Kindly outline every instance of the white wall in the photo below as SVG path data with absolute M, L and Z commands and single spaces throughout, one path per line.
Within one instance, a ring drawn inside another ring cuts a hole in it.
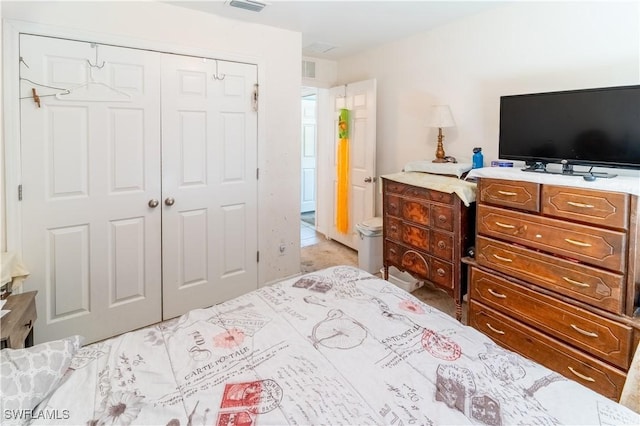
M 259 193 L 259 239 L 261 255 L 259 269 L 260 282 L 265 283 L 300 272 L 299 240 L 300 157 L 299 136 L 300 96 L 301 37 L 299 33 L 227 19 L 163 3 L 152 2 L 12 2 L 0 2 L 3 18 L 31 22 L 87 32 L 125 37 L 133 43 L 141 40 L 170 47 L 173 51 L 180 48 L 219 52 L 221 58 L 250 58 L 259 65 L 261 74 L 260 89 L 262 108 L 259 114 L 259 164 L 260 170 Z M 282 238 L 288 246 L 284 256 L 279 255 L 278 247 Z M 3 224 L 2 235 L 7 230 Z
M 315 78 L 303 78 L 302 81 L 303 85 L 318 88 L 331 88 L 335 83 L 337 79 L 337 63 L 336 61 L 319 58 L 303 56 L 301 60 L 315 62 Z
M 426 128 L 424 123 L 429 106 L 438 103 L 450 104 L 457 127 L 445 130 L 445 153 L 470 162 L 473 146 L 483 146 L 485 164 L 498 156 L 499 99 L 501 95 L 594 87 L 640 84 L 640 2 L 525 2 L 505 5 L 396 42 L 377 47 L 357 56 L 338 61 L 338 83 L 374 78 L 378 80 L 378 129 L 377 170 L 379 174 L 397 172 L 409 161 L 434 158 L 438 130 Z

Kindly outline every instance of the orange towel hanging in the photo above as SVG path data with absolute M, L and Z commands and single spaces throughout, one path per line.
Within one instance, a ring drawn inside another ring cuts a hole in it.
M 338 134 L 339 140 L 337 152 L 337 184 L 336 207 L 336 227 L 338 231 L 343 234 L 347 234 L 349 227 L 349 134 L 349 111 L 341 108 L 338 121 Z

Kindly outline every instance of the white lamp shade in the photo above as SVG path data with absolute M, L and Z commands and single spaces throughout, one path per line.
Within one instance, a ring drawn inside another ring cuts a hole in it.
M 429 115 L 427 119 L 427 126 L 430 127 L 440 128 L 451 127 L 456 126 L 450 109 L 448 105 L 433 105 L 430 110 Z

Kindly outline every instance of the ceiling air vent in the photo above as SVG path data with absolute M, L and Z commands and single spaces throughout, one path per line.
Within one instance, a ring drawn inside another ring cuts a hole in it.
M 312 78 L 312 79 L 316 77 L 316 63 L 312 61 L 303 60 L 302 63 L 302 77 L 305 78 Z
M 336 48 L 337 46 L 329 43 L 319 42 L 314 42 L 304 48 L 305 52 L 306 51 L 318 53 L 326 53 Z
M 253 0 L 231 0 L 226 3 L 231 6 L 255 12 L 260 12 L 267 4 L 259 1 Z

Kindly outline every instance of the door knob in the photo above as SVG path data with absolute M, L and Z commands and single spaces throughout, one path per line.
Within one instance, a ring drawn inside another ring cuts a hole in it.
M 366 177 L 364 180 L 364 182 L 368 183 L 373 182 L 377 181 L 375 177 L 371 178 L 373 177 Z
M 164 201 L 167 206 L 171 206 L 175 203 L 175 199 L 171 197 L 169 197 L 164 200 L 166 201 Z
M 152 208 L 156 208 L 159 204 L 159 201 L 156 199 L 152 199 L 148 201 L 148 206 Z

